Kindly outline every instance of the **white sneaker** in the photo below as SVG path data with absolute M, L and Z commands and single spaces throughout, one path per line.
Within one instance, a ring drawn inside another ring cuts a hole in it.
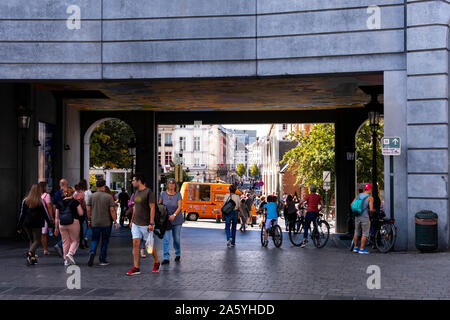
M 69 262 L 66 260 L 64 260 L 64 266 L 69 266 Z
M 66 257 L 66 262 L 67 260 L 69 264 L 73 265 L 77 264 L 76 263 L 72 255 L 71 254 L 67 254 Z
M 227 247 L 230 248 L 231 248 L 231 244 L 232 240 L 231 237 L 227 242 Z

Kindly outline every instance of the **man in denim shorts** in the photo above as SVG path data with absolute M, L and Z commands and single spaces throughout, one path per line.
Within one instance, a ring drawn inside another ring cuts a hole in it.
M 155 194 L 145 186 L 145 180 L 143 175 L 136 173 L 132 179 L 133 186 L 136 190 L 134 200 L 133 214 L 130 223 L 131 230 L 133 241 L 133 249 L 134 267 L 126 274 L 130 276 L 140 274 L 139 264 L 140 256 L 140 244 L 143 239 L 147 239 L 149 235 L 149 232 L 154 230 L 155 208 Z M 159 272 L 160 263 L 154 246 L 152 252 L 154 259 L 154 265 L 153 272 Z
M 353 252 L 363 254 L 367 254 L 370 252 L 365 249 L 365 244 L 370 232 L 370 217 L 374 210 L 374 198 L 371 196 L 373 188 L 371 184 L 366 184 L 364 188 L 364 192 L 359 194 L 357 198 L 355 198 L 354 202 L 359 196 L 359 199 L 364 199 L 362 203 L 363 213 L 359 216 L 355 216 L 355 230 L 353 242 L 354 246 Z M 361 235 L 362 232 L 361 246 L 358 250 L 358 240 Z

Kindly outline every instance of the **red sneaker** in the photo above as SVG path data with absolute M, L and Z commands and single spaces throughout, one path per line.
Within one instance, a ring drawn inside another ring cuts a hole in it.
M 125 275 L 131 276 L 140 274 L 140 269 L 135 267 L 134 267 Z
M 153 272 L 159 272 L 160 264 L 161 263 L 154 263 L 154 267 L 152 271 Z

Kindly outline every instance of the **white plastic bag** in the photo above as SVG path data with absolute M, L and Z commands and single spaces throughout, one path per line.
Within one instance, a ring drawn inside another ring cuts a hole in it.
M 154 242 L 154 235 L 152 230 L 151 232 L 150 230 L 149 235 L 146 241 L 146 250 L 148 254 L 152 254 L 153 250 Z

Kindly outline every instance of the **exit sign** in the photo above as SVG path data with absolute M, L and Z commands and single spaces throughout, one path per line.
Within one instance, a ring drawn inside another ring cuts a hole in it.
M 382 142 L 382 154 L 385 156 L 397 156 L 401 154 L 401 141 L 400 137 L 383 137 Z

